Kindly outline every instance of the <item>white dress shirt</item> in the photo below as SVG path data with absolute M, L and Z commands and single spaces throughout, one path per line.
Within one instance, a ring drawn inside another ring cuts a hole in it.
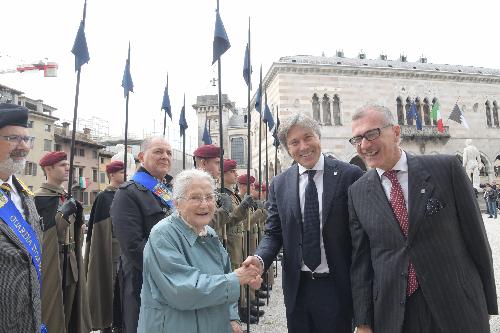
M 314 272 L 321 273 L 328 273 L 329 271 L 328 263 L 327 263 L 322 233 L 323 228 L 322 213 L 323 180 L 324 170 L 324 156 L 325 155 L 321 154 L 319 160 L 311 170 L 316 170 L 316 173 L 314 177 L 314 181 L 317 189 L 319 208 L 320 228 L 320 240 L 321 260 L 320 265 L 316 268 Z M 302 218 L 302 223 L 305 223 L 303 216 L 304 216 L 305 197 L 305 190 L 308 183 L 308 175 L 306 171 L 310 170 L 302 166 L 303 165 L 298 164 L 299 178 L 299 192 L 300 206 Z M 304 263 L 302 259 L 301 271 L 311 271 Z
M 3 182 L 3 183 L 7 183 L 10 187 L 11 189 L 10 193 L 10 197 L 13 202 L 23 217 L 25 217 L 24 211 L 21 198 L 18 192 L 16 187 L 14 186 L 13 181 L 12 175 L 11 175 L 8 180 Z
M 401 156 L 397 163 L 393 166 L 392 170 L 400 170 L 397 174 L 397 178 L 402 188 L 406 206 L 408 213 L 409 211 L 409 206 L 408 197 L 409 193 L 408 184 L 408 170 L 407 157 L 405 151 L 401 150 Z M 383 176 L 384 170 L 377 168 L 375 168 L 381 180 L 382 185 L 385 193 L 389 202 L 390 202 L 390 194 L 392 186 L 391 181 L 387 177 Z

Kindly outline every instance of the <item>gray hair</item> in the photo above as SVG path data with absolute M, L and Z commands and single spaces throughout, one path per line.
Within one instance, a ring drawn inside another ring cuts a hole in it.
M 278 138 L 282 146 L 288 150 L 287 143 L 287 139 L 288 133 L 293 126 L 299 126 L 307 129 L 311 129 L 320 139 L 321 135 L 320 127 L 318 122 L 306 115 L 301 113 L 298 113 L 286 119 L 279 126 Z
M 198 169 L 188 169 L 190 170 L 185 170 L 176 175 L 173 181 L 173 199 L 176 200 L 181 198 L 185 196 L 187 190 L 191 183 L 194 179 L 198 179 L 205 180 L 209 182 L 213 191 L 215 191 L 215 183 L 213 177 L 206 172 Z
M 140 146 L 140 151 L 143 152 L 144 152 L 149 148 L 153 141 L 157 140 L 161 140 L 168 144 L 170 143 L 162 136 L 151 136 L 153 137 L 148 137 L 143 140 Z
M 379 105 L 373 104 L 368 104 L 363 106 L 355 111 L 352 117 L 352 121 L 355 121 L 366 116 L 369 111 L 373 111 L 377 112 L 383 116 L 383 118 L 387 123 L 387 125 L 393 125 L 395 124 L 395 120 L 393 115 L 389 109 L 387 107 Z

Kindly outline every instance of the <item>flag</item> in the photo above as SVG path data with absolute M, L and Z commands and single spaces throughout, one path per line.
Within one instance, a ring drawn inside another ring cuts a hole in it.
M 206 122 L 205 125 L 202 140 L 206 145 L 211 144 L 212 144 L 212 140 L 209 132 L 207 126 Z
M 79 186 L 84 189 L 86 189 L 88 186 L 88 182 L 86 178 L 81 176 L 79 178 Z
M 251 89 L 251 75 L 252 71 L 250 61 L 250 52 L 248 43 L 247 42 L 244 59 L 243 73 L 243 77 L 248 87 L 249 86 Z
M 257 112 L 261 113 L 261 89 L 259 84 L 259 89 L 258 87 L 255 103 L 255 108 Z
M 433 106 L 431 112 L 431 118 L 437 123 L 438 131 L 442 133 L 444 133 L 444 129 L 443 122 L 440 110 L 439 102 L 436 101 Z
M 413 102 L 410 107 L 410 108 L 408 116 L 409 119 L 415 119 L 416 121 L 416 126 L 417 130 L 422 130 L 422 123 L 421 118 L 418 112 L 417 111 L 416 104 Z
M 169 97 L 168 88 L 168 75 L 167 77 L 167 83 L 164 92 L 161 110 L 163 110 L 167 113 L 171 120 L 172 120 L 171 106 Z
M 79 70 L 83 64 L 86 64 L 90 60 L 84 28 L 84 21 L 82 20 L 79 27 L 74 43 L 73 47 L 71 52 L 75 55 L 75 71 Z
M 263 122 L 267 124 L 269 132 L 270 131 L 271 131 L 274 126 L 274 120 L 271 112 L 268 106 L 267 101 L 267 91 L 265 94 L 265 99 L 266 103 L 264 109 Z
M 183 106 L 181 110 L 179 121 L 180 130 L 180 134 L 181 136 L 185 136 L 185 132 L 188 127 L 188 125 L 185 116 L 185 94 L 184 96 L 184 101 Z
M 462 112 L 459 108 L 458 104 L 455 104 L 455 105 L 449 117 L 449 119 L 454 121 L 460 124 L 464 127 L 468 129 L 469 129 L 469 127 Z
M 213 46 L 213 60 L 212 65 L 231 47 L 230 43 L 218 10 L 216 12 L 216 18 L 214 35 Z
M 276 127 L 275 125 L 274 130 L 272 136 L 274 137 L 274 141 L 273 144 L 276 148 L 279 147 L 280 143 L 279 142 L 278 134 L 280 123 L 279 117 L 277 112 L 277 118 Z
M 129 92 L 133 92 L 133 83 L 130 70 L 130 44 L 129 42 L 128 54 L 128 58 L 127 58 L 123 76 L 122 81 L 122 85 L 121 85 L 124 89 L 124 97 L 126 97 L 127 96 Z

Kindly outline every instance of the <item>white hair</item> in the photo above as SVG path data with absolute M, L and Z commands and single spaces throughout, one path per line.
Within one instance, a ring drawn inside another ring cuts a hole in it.
M 190 170 L 185 170 L 176 175 L 173 181 L 173 199 L 176 200 L 181 198 L 185 196 L 187 189 L 190 185 L 194 179 L 198 179 L 205 180 L 209 182 L 213 191 L 215 191 L 215 183 L 212 176 L 210 176 L 207 172 L 197 169 L 188 169 Z

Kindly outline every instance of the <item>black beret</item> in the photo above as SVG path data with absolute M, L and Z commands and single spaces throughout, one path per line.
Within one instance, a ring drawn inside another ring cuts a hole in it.
M 10 125 L 15 126 L 27 127 L 28 117 L 28 110 L 26 107 L 8 103 L 0 103 L 0 128 Z

